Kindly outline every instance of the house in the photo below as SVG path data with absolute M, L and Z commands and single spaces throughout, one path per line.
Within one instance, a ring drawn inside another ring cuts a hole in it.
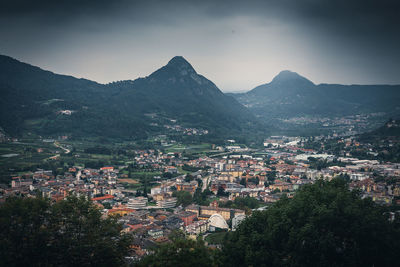
M 163 230 L 161 229 L 151 229 L 148 231 L 148 235 L 153 238 L 156 239 L 163 236 Z
M 183 211 L 177 214 L 180 219 L 184 222 L 184 226 L 186 226 L 193 223 L 193 221 L 197 218 L 197 214 L 189 211 Z
M 276 180 L 275 183 L 276 184 L 269 185 L 270 190 L 272 191 L 277 189 L 281 191 L 281 192 L 285 190 L 289 190 L 293 189 L 293 187 L 291 183 L 285 182 L 280 180 Z
M 197 181 L 192 181 L 189 183 L 185 182 L 177 183 L 176 184 L 177 191 L 186 191 L 192 193 L 190 194 L 194 194 L 195 190 L 196 190 L 198 185 Z
M 111 195 L 106 194 L 106 195 L 99 197 L 92 198 L 92 201 L 96 201 L 111 200 L 115 198 L 115 197 Z
M 105 173 L 112 172 L 114 171 L 114 167 L 103 167 L 99 169 Z
M 174 174 L 178 173 L 178 169 L 176 167 L 172 166 L 166 166 L 166 169 L 165 167 L 164 171 L 169 173 Z
M 108 210 L 108 215 L 116 215 L 125 216 L 135 211 L 135 210 L 127 208 L 116 208 Z
M 209 221 L 207 220 L 202 220 L 194 222 L 193 223 L 187 226 L 186 226 L 185 230 L 187 234 L 196 236 L 202 233 L 204 233 L 208 231 L 209 229 Z

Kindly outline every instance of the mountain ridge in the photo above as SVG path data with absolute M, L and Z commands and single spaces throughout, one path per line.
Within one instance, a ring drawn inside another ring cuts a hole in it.
M 269 83 L 263 84 L 243 93 L 231 93 L 230 95 L 234 97 L 242 104 L 249 108 L 254 114 L 265 119 L 320 115 L 321 116 L 341 116 L 352 115 L 361 113 L 386 112 L 390 115 L 400 113 L 400 85 L 352 85 L 330 84 L 325 83 L 315 84 L 308 79 L 294 72 L 288 71 L 282 71 L 276 76 Z
M 210 134 L 218 136 L 233 134 L 239 134 L 247 128 L 258 125 L 257 118 L 233 98 L 224 94 L 214 83 L 196 72 L 190 63 L 180 56 L 174 57 L 165 65 L 156 70 L 145 78 L 102 84 L 85 79 L 79 79 L 72 76 L 57 74 L 17 60 L 7 56 L 0 56 L 0 85 L 1 103 L 0 127 L 13 134 L 20 134 L 28 132 L 45 135 L 82 135 L 107 136 L 135 138 L 144 138 L 165 131 L 163 124 L 168 123 L 168 118 L 174 119 L 183 127 L 193 127 L 209 130 Z M 156 113 L 158 117 L 152 120 L 145 116 L 150 113 Z M 72 110 L 67 115 L 61 110 Z M 79 127 L 82 124 L 88 127 Z

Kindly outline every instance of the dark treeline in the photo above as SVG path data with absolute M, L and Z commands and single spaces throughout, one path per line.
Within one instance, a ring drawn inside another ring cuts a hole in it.
M 350 191 L 344 179 L 336 179 L 330 182 L 318 181 L 312 185 L 305 186 L 297 192 L 293 199 L 283 198 L 267 210 L 255 212 L 241 223 L 236 231 L 228 233 L 224 238 L 221 250 L 207 248 L 202 240 L 194 241 L 187 241 L 183 238 L 174 238 L 172 243 L 163 245 L 156 249 L 154 254 L 146 257 L 139 265 L 144 266 L 200 266 L 256 266 L 395 266 L 398 261 L 398 252 L 400 248 L 400 218 L 390 221 L 386 213 L 390 208 L 378 206 L 370 199 L 361 199 L 359 191 Z
M 65 200 L 53 203 L 48 199 L 40 198 L 9 198 L 0 205 L 0 250 L 1 266 L 124 266 L 124 258 L 127 254 L 131 239 L 129 235 L 119 234 L 123 226 L 118 223 L 116 218 L 110 217 L 103 219 L 100 211 L 88 200 L 71 196 Z
M 141 266 L 395 266 L 398 261 L 398 251 L 400 251 L 400 221 L 398 217 L 390 221 L 387 212 L 399 209 L 394 206 L 390 207 L 378 206 L 370 199 L 362 199 L 359 191 L 350 191 L 345 179 L 335 179 L 329 182 L 321 180 L 312 185 L 306 185 L 299 190 L 292 199 L 283 198 L 265 211 L 256 211 L 241 223 L 236 231 L 225 234 L 221 250 L 208 248 L 201 237 L 197 240 L 189 240 L 181 233 L 175 233 L 170 238 L 171 242 L 159 246 L 150 254 L 137 264 Z M 130 235 L 120 234 L 121 226 L 114 217 L 102 219 L 100 211 L 89 201 L 82 198 L 71 197 L 56 203 L 40 197 L 36 198 L 10 198 L 0 205 L 0 255 L 3 266 L 105 266 L 125 266 L 124 256 L 129 252 Z M 228 205 L 232 207 L 248 206 L 256 207 L 258 203 L 249 203 L 251 199 L 241 199 Z M 179 198 L 183 205 L 188 204 L 192 199 L 182 194 Z

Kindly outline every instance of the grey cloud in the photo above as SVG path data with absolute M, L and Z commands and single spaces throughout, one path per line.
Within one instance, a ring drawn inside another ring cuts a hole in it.
M 3 0 L 0 4 L 0 52 L 28 61 L 37 62 L 54 69 L 89 78 L 105 80 L 131 77 L 145 72 L 138 69 L 144 64 L 146 72 L 159 67 L 160 61 L 179 54 L 196 59 L 204 70 L 209 70 L 210 77 L 223 87 L 238 89 L 255 85 L 254 78 L 258 75 L 257 82 L 266 82 L 282 68 L 288 68 L 311 76 L 314 80 L 324 82 L 381 82 L 400 83 L 397 71 L 400 67 L 400 33 L 400 1 L 392 0 L 248 0 L 197 0 L 146 0 L 142 1 L 112 0 Z M 103 57 L 105 62 L 116 62 L 112 72 L 105 66 L 103 71 L 99 71 L 99 64 L 87 64 Z M 132 60 L 141 60 L 140 64 Z M 228 75 L 226 69 L 233 73 Z

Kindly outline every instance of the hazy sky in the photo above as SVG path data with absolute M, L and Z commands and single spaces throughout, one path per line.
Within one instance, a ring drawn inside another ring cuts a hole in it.
M 147 76 L 177 55 L 184 56 L 198 72 L 213 81 L 223 91 L 249 90 L 256 86 L 270 81 L 276 74 L 285 69 L 295 71 L 316 83 L 359 83 L 364 84 L 379 83 L 400 84 L 400 1 L 394 0 L 266 0 L 262 1 L 188 0 L 153 0 L 139 1 L 117 0 L 1 0 L 0 5 L 0 54 L 8 55 L 25 62 L 59 73 L 82 77 L 104 83 Z

